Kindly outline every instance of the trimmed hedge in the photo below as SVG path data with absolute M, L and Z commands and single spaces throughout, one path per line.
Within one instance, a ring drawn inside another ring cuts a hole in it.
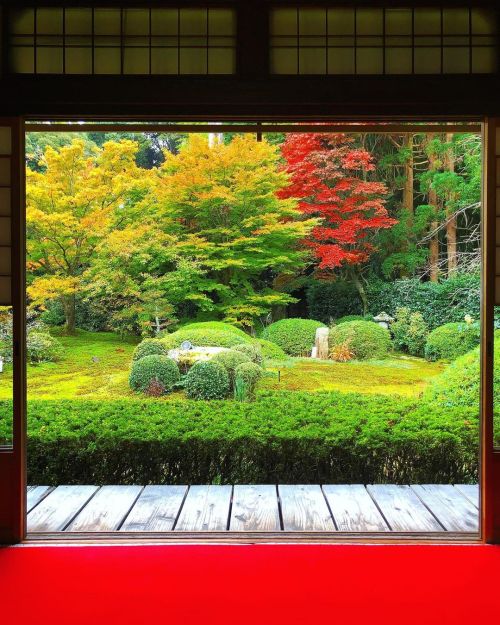
M 228 323 L 220 321 L 208 321 L 204 322 L 198 322 L 188 323 L 181 326 L 180 330 L 217 330 L 225 332 L 231 332 L 243 337 L 248 338 L 248 336 L 242 329 Z
M 180 380 L 180 373 L 177 363 L 172 359 L 162 355 L 153 354 L 145 356 L 139 360 L 133 361 L 129 378 L 129 384 L 132 390 L 139 392 L 147 392 L 152 383 L 157 383 L 163 387 L 165 393 L 172 391 L 174 387 Z
M 309 356 L 312 348 L 315 342 L 315 334 L 317 329 L 325 325 L 321 322 L 310 319 L 292 318 L 278 320 L 265 328 L 262 335 L 263 339 L 270 341 L 276 344 L 291 356 Z
M 391 343 L 389 331 L 378 324 L 370 321 L 349 321 L 336 326 L 331 327 L 328 339 L 330 351 L 341 346 L 346 346 L 354 359 L 360 360 L 385 357 L 391 348 Z
M 211 362 L 221 363 L 228 373 L 230 385 L 230 390 L 234 389 L 235 371 L 240 364 L 252 362 L 251 361 L 250 357 L 246 354 L 232 348 L 231 350 L 218 353 L 211 360 Z
M 228 395 L 231 387 L 229 375 L 224 365 L 212 360 L 208 361 L 200 361 L 194 364 L 186 376 L 185 383 L 186 396 L 191 399 L 203 400 L 223 399 Z
M 452 360 L 464 354 L 479 345 L 480 341 L 480 327 L 479 323 L 468 324 L 463 322 L 461 323 L 447 323 L 433 330 L 427 338 L 425 346 L 425 356 L 428 361 L 435 361 L 441 359 Z
M 441 404 L 417 405 L 400 398 L 336 393 L 260 392 L 255 402 L 138 399 L 107 401 L 84 400 L 30 401 L 28 408 L 28 483 L 59 484 L 232 483 L 384 483 L 464 483 L 477 481 L 478 453 L 478 408 L 458 407 L 444 410 Z M 8 434 L 12 410 L 12 402 L 0 402 L 0 439 Z
M 242 400 L 253 400 L 255 397 L 255 392 L 257 384 L 263 376 L 264 372 L 260 366 L 253 362 L 246 362 L 239 365 L 235 368 L 234 384 L 235 398 Z
M 146 356 L 151 355 L 161 355 L 168 356 L 168 351 L 166 347 L 162 341 L 158 339 L 143 339 L 136 347 L 133 353 L 133 361 L 137 361 Z
M 454 277 L 437 283 L 431 282 L 423 282 L 417 278 L 404 279 L 387 282 L 375 279 L 368 282 L 365 288 L 368 300 L 369 311 L 373 316 L 383 311 L 395 317 L 397 308 L 406 307 L 416 312 L 420 312 L 431 330 L 450 321 L 463 322 L 466 313 L 479 320 L 480 302 L 480 279 L 478 274 L 460 274 Z M 327 323 L 346 315 L 363 315 L 363 310 L 359 295 L 352 284 L 340 280 L 332 282 L 315 281 L 307 288 L 307 299 L 309 316 Z
M 288 360 L 289 358 L 287 354 L 283 350 L 283 349 L 271 341 L 266 340 L 259 338 L 255 339 L 256 343 L 261 347 L 262 356 L 263 360 Z
M 246 355 L 253 362 L 261 366 L 263 361 L 262 349 L 260 345 L 256 342 L 251 344 L 243 344 L 235 346 L 234 350 Z

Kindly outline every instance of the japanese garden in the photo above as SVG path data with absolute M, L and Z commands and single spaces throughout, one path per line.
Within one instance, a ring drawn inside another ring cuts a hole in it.
M 478 478 L 480 298 L 481 138 L 473 134 L 342 134 L 301 132 L 270 135 L 185 133 L 60 133 L 49 130 L 26 135 L 28 432 L 28 468 L 30 484 L 230 483 L 476 483 Z M 12 413 L 12 318 L 10 308 L 0 309 L 0 438 L 6 438 Z

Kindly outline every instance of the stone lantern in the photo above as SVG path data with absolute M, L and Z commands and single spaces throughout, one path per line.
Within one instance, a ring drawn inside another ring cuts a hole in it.
M 394 322 L 394 318 L 393 318 L 385 312 L 380 312 L 377 316 L 373 317 L 373 321 L 377 323 L 386 329 L 388 329 L 390 324 Z

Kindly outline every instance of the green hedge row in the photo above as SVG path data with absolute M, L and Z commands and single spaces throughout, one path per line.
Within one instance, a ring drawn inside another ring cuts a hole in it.
M 329 483 L 379 483 L 474 482 L 477 478 L 478 448 L 478 426 L 477 409 L 462 405 L 445 411 L 441 405 L 420 407 L 400 398 L 329 393 L 266 392 L 258 395 L 256 402 L 155 400 L 73 401 L 30 401 L 28 423 L 28 481 L 35 484 L 88 483 L 94 484 L 199 483 Z M 7 431 L 11 408 L 8 401 L 0 403 L 0 439 Z
M 408 307 L 413 312 L 421 312 L 431 330 L 450 321 L 462 322 L 466 313 L 479 320 L 480 302 L 480 279 L 478 275 L 457 275 L 459 276 L 437 283 L 423 282 L 418 279 L 406 279 L 389 282 L 378 280 L 370 280 L 365 287 L 370 314 L 375 315 L 383 311 L 394 317 L 398 307 Z M 308 312 L 310 317 L 328 323 L 332 319 L 336 319 L 346 315 L 362 315 L 362 306 L 358 293 L 350 283 L 340 280 L 333 282 L 313 282 L 307 289 Z

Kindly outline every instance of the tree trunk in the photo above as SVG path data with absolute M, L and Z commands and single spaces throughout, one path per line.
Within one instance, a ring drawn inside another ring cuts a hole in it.
M 67 333 L 72 334 L 75 332 L 76 326 L 76 295 L 70 295 L 62 298 L 63 309 L 65 317 L 65 328 Z
M 405 167 L 405 183 L 403 189 L 403 209 L 407 212 L 408 218 L 408 225 L 410 228 L 413 222 L 414 204 L 414 173 L 413 169 L 414 165 L 413 150 L 413 135 L 409 134 L 406 138 L 405 148 L 410 152 L 410 156 L 406 162 Z
M 448 277 L 451 277 L 456 272 L 458 263 L 457 260 L 457 219 L 455 214 L 447 215 L 446 229 L 447 251 L 447 267 Z M 452 149 L 447 150 L 446 163 L 446 169 L 450 172 L 454 173 L 455 169 L 455 159 Z M 447 143 L 451 143 L 453 136 L 452 134 L 446 134 Z
M 436 219 L 432 219 L 430 227 L 431 233 L 431 237 L 429 241 L 429 262 L 430 282 L 437 282 L 439 278 L 439 235 L 438 231 L 439 227 L 439 223 Z M 428 194 L 428 199 L 429 205 L 434 207 L 434 213 L 437 217 L 438 211 L 438 201 L 436 191 L 430 187 Z M 436 159 L 435 155 L 429 153 L 429 171 L 434 171 Z M 433 140 L 434 136 L 430 133 L 427 137 L 429 142 Z
M 367 315 L 368 311 L 368 300 L 366 292 L 364 286 L 360 277 L 357 271 L 354 267 L 350 267 L 349 273 L 350 273 L 353 282 L 358 292 L 360 299 L 362 303 L 363 311 L 363 315 Z

